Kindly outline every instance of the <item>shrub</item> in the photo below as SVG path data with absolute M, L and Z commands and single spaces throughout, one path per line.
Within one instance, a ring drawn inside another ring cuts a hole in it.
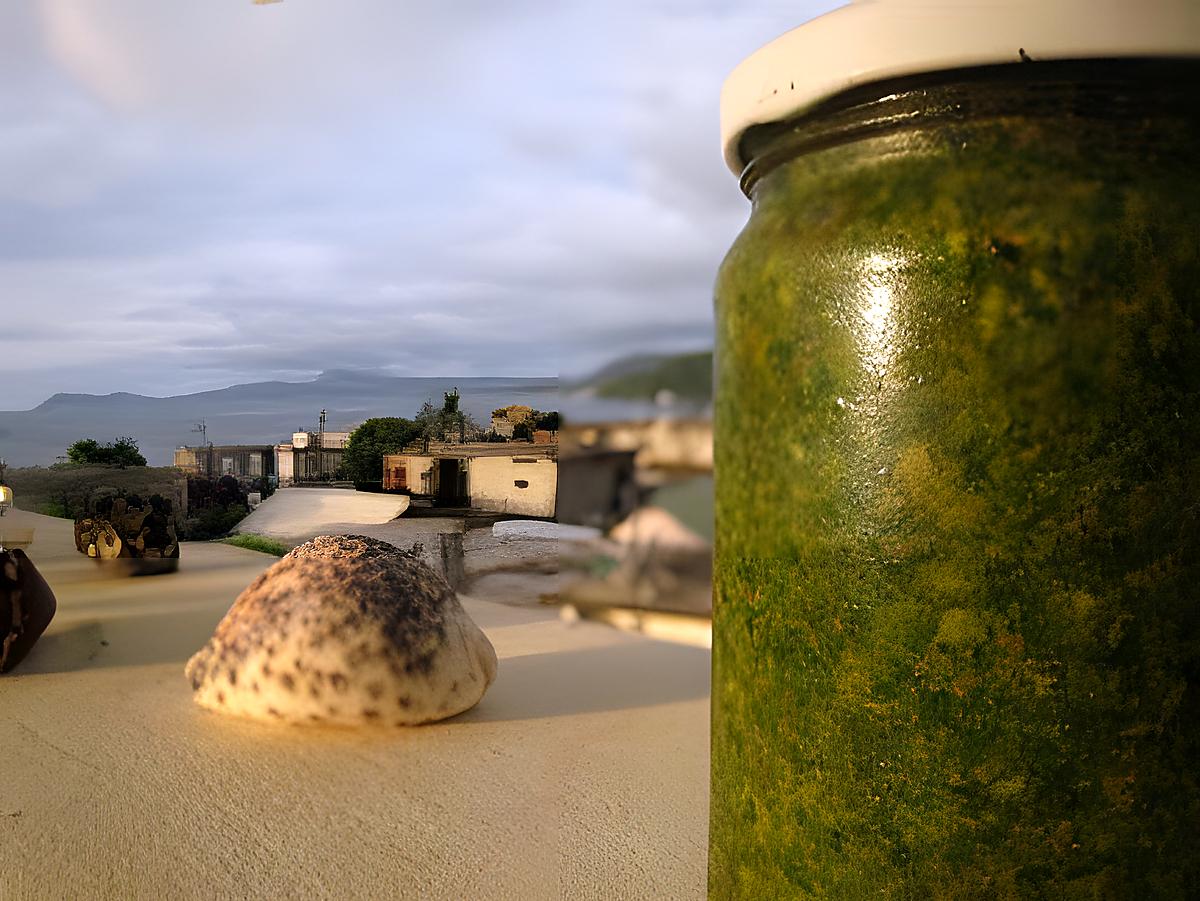
M 248 508 L 243 504 L 231 503 L 227 505 L 213 505 L 201 511 L 197 516 L 191 517 L 187 520 L 183 530 L 183 537 L 187 540 L 207 540 L 224 537 L 248 514 Z
M 63 503 L 59 501 L 50 501 L 37 508 L 35 512 L 48 516 L 59 518 L 73 519 L 76 518 L 69 514 Z
M 14 503 L 21 509 L 74 520 L 86 515 L 96 500 L 111 496 L 132 496 L 149 497 L 157 494 L 172 502 L 178 526 L 186 497 L 186 479 L 180 471 L 172 467 L 133 467 L 125 469 L 108 466 L 91 466 L 72 464 L 61 464 L 49 467 L 8 468 L 5 478 L 14 491 Z

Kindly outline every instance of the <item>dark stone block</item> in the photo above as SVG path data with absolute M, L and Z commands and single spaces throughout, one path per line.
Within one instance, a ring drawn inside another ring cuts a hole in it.
M 8 672 L 21 662 L 51 621 L 56 611 L 56 599 L 51 589 L 23 550 L 0 550 L 0 673 Z

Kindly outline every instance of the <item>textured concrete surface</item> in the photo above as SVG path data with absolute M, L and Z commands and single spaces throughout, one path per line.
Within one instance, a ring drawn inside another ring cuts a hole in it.
M 565 624 L 553 610 L 520 609 L 464 598 L 464 605 L 495 645 L 500 659 L 498 679 L 476 709 L 446 722 L 418 728 L 309 729 L 245 722 L 204 712 L 192 702 L 182 663 L 204 642 L 241 588 L 274 559 L 227 545 L 184 545 L 178 574 L 148 578 L 97 580 L 97 565 L 70 549 L 70 523 L 21 513 L 38 529 L 30 554 L 58 593 L 59 615 L 19 670 L 0 678 L 0 743 L 4 761 L 0 792 L 0 899 L 79 897 L 144 898 L 308 897 L 321 898 L 695 898 L 705 894 L 709 653 L 661 643 L 587 623 Z
M 401 515 L 408 508 L 409 500 L 406 496 L 371 493 L 342 489 L 292 487 L 279 490 L 260 505 L 238 525 L 237 531 L 262 535 L 297 544 L 321 534 L 345 534 L 353 524 L 383 524 Z

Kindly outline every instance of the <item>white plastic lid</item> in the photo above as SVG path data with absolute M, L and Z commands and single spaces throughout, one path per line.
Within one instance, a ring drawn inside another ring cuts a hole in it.
M 969 66 L 1021 61 L 1023 53 L 1033 60 L 1147 56 L 1154 57 L 1200 56 L 1200 0 L 963 0 L 857 0 L 781 36 L 743 61 L 726 80 L 721 96 L 721 130 L 725 161 L 739 175 L 746 164 L 738 155 L 738 141 L 750 126 L 787 119 L 844 90 L 884 78 Z

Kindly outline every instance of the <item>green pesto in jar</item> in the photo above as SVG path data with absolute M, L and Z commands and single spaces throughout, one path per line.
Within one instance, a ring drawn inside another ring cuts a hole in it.
M 710 893 L 719 898 L 1187 897 L 1200 884 L 1197 675 L 1200 668 L 1200 130 L 1195 112 L 1200 62 L 1093 61 L 989 67 L 878 86 L 804 118 L 745 138 L 753 214 L 722 267 L 717 289 L 716 537 Z

